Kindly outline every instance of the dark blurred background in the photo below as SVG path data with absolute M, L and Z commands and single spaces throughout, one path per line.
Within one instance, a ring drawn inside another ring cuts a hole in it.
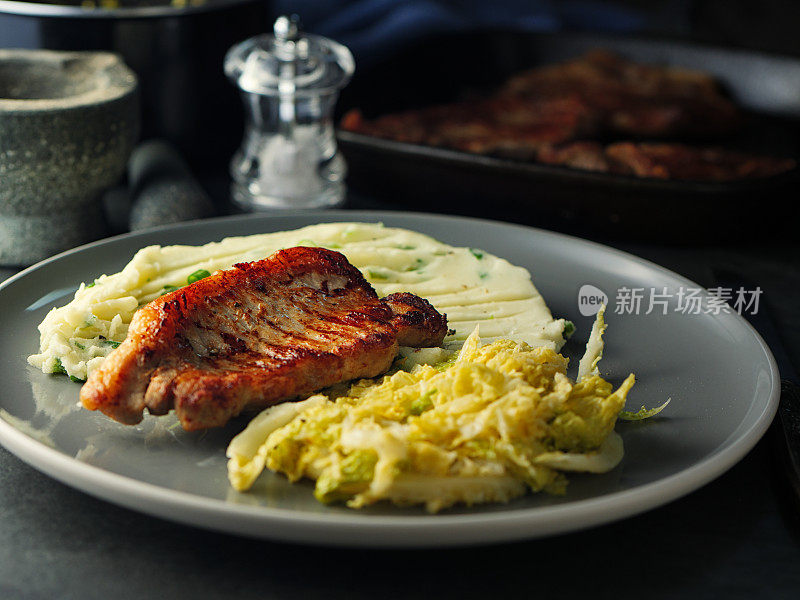
M 797 32 L 800 21 L 800 2 L 794 0 L 528 0 L 331 0 L 275 0 L 275 12 L 296 12 L 302 16 L 308 30 L 339 39 L 353 49 L 360 66 L 368 67 L 415 40 L 440 33 L 487 27 L 511 27 L 537 31 L 598 31 L 670 36 L 723 45 L 798 55 L 800 51 L 800 38 Z
M 556 56 L 552 47 L 569 44 L 567 32 L 607 34 L 644 39 L 629 58 L 692 67 L 717 76 L 746 110 L 785 114 L 787 104 L 792 108 L 791 128 L 783 120 L 768 128 L 755 121 L 740 149 L 800 158 L 800 60 L 800 0 L 204 0 L 179 10 L 177 0 L 120 0 L 121 10 L 88 10 L 80 6 L 82 0 L 47 0 L 48 4 L 72 3 L 71 9 L 31 3 L 0 0 L 0 47 L 43 48 L 54 50 L 109 50 L 120 53 L 139 77 L 142 109 L 142 139 L 160 138 L 171 142 L 225 213 L 229 186 L 228 165 L 244 134 L 244 113 L 237 87 L 224 76 L 222 65 L 226 51 L 237 42 L 271 29 L 276 15 L 298 13 L 308 32 L 324 35 L 349 46 L 356 58 L 356 76 L 340 97 L 336 119 L 348 108 L 359 108 L 369 115 L 452 100 L 465 90 L 469 93 L 496 85 L 512 73 L 543 62 L 557 62 L 576 55 Z M 349 189 L 369 198 L 373 195 L 361 175 L 371 172 L 385 197 L 388 189 L 405 198 L 418 196 L 413 178 L 402 176 L 408 187 L 388 186 L 382 179 L 390 165 L 422 176 L 421 168 L 409 168 L 390 158 L 378 170 L 365 162 L 360 170 L 357 158 L 341 144 L 350 166 Z M 742 57 L 740 52 L 716 54 L 693 48 L 684 54 L 668 52 L 672 40 L 684 40 L 725 47 L 789 55 L 789 62 L 762 55 Z M 482 201 L 483 189 L 465 182 L 458 173 L 454 185 L 434 173 L 428 179 L 442 184 L 441 197 L 450 197 L 453 189 L 467 190 Z M 752 106 L 743 100 L 762 95 L 782 110 L 770 111 L 769 101 Z M 629 187 L 630 202 L 640 205 L 643 193 L 636 184 Z M 584 179 L 576 178 L 577 198 L 587 198 Z M 530 38 L 552 52 L 538 57 Z M 603 34 L 589 48 L 611 46 Z M 718 198 L 706 206 L 730 205 L 731 198 Z M 487 176 L 486 183 L 495 197 L 503 194 Z M 554 187 L 567 193 L 562 178 L 553 178 Z M 614 200 L 623 197 L 615 187 L 609 194 Z M 759 190 L 760 195 L 778 198 L 773 191 Z M 436 205 L 440 211 L 454 212 L 455 207 Z M 367 147 L 368 158 L 381 159 Z M 672 187 L 664 191 L 674 203 Z M 492 30 L 482 37 L 470 32 Z M 671 40 L 660 46 L 653 39 Z M 423 158 L 422 166 L 434 168 Z M 453 196 L 453 204 L 465 204 Z M 552 193 L 536 187 L 540 194 Z
M 330 37 L 350 47 L 356 58 L 357 78 L 385 67 L 387 61 L 420 43 L 451 33 L 490 29 L 513 29 L 531 32 L 594 32 L 688 40 L 799 56 L 800 1 L 792 0 L 331 0 L 208 0 L 192 3 L 186 10 L 175 10 L 177 0 L 119 0 L 123 10 L 81 9 L 80 0 L 50 0 L 38 3 L 0 1 L 0 47 L 41 48 L 56 50 L 111 50 L 119 53 L 141 78 L 143 102 L 143 138 L 164 137 L 176 145 L 194 165 L 204 168 L 226 163 L 241 139 L 242 113 L 236 89 L 222 74 L 224 52 L 233 44 L 261 32 L 269 31 L 277 14 L 299 13 L 307 31 Z M 74 5 L 70 8 L 46 6 L 59 3 Z

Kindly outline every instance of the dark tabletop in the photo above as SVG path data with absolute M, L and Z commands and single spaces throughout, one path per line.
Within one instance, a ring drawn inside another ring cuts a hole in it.
M 113 599 L 186 598 L 262 599 L 267 598 L 479 598 L 530 597 L 715 598 L 800 598 L 800 505 L 791 493 L 778 459 L 780 448 L 773 428 L 738 465 L 696 492 L 648 513 L 590 530 L 528 542 L 456 549 L 385 551 L 306 547 L 240 538 L 167 522 L 103 502 L 48 478 L 0 448 L 0 599 L 33 598 Z M 655 243 L 633 244 L 616 240 L 603 241 L 663 265 L 707 287 L 715 284 L 713 270 L 724 268 L 759 286 L 793 364 L 800 364 L 800 246 L 784 238 L 767 240 L 742 240 L 691 247 Z M 350 205 L 359 208 L 400 208 L 357 198 Z M 0 269 L 1 280 L 15 271 Z

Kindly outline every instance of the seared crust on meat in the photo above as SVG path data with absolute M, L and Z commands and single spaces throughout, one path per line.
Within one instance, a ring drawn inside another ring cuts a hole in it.
M 445 315 L 439 314 L 427 300 L 410 293 L 395 293 L 383 298 L 383 302 L 389 305 L 393 313 L 392 323 L 398 331 L 398 342 L 400 346 L 421 347 L 430 347 L 440 345 L 447 330 L 447 320 Z
M 262 261 L 240 264 L 159 298 L 141 308 L 133 318 L 126 340 L 106 358 L 80 391 L 83 405 L 129 425 L 140 422 L 145 408 L 159 416 L 174 408 L 184 430 L 194 430 L 223 425 L 246 408 L 259 409 L 350 379 L 375 376 L 389 369 L 400 345 L 429 346 L 441 344 L 447 330 L 446 319 L 426 301 L 411 294 L 393 294 L 382 301 L 361 274 L 341 253 L 321 248 L 296 247 L 280 251 Z

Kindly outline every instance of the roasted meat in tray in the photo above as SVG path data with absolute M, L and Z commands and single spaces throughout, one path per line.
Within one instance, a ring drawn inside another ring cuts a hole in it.
M 715 79 L 702 72 L 674 67 L 644 64 L 625 59 L 618 55 L 604 50 L 594 50 L 576 59 L 559 64 L 531 69 L 511 78 L 500 90 L 500 95 L 537 100 L 543 98 L 578 98 L 596 118 L 598 129 L 595 133 L 609 133 L 659 137 L 683 135 L 693 136 L 726 133 L 735 129 L 739 122 L 739 111 L 732 102 L 723 96 Z
M 362 69 L 342 95 L 338 139 L 349 167 L 348 185 L 356 198 L 379 198 L 401 207 L 507 220 L 595 238 L 699 243 L 776 235 L 776 224 L 788 228 L 800 215 L 795 199 L 800 170 L 800 59 L 662 38 L 564 32 L 550 33 L 493 29 L 442 35 L 419 42 L 370 69 Z M 754 201 L 772 216 L 768 219 L 752 219 Z
M 408 143 L 445 147 L 478 154 L 497 154 L 522 158 L 534 158 L 538 149 L 593 134 L 597 129 L 597 117 L 579 97 L 561 97 L 532 99 L 509 95 L 471 102 L 439 106 L 387 115 L 368 122 L 357 109 L 347 113 L 342 120 L 342 127 L 347 130 Z
M 369 121 L 357 109 L 349 111 L 341 122 L 344 130 L 402 142 L 447 148 L 478 154 L 508 157 L 586 170 L 664 179 L 711 181 L 728 181 L 777 175 L 795 168 L 795 161 L 727 150 L 723 147 L 694 146 L 672 140 L 679 139 L 685 142 L 730 134 L 738 129 L 742 116 L 739 109 L 723 94 L 714 78 L 696 70 L 638 63 L 604 50 L 595 50 L 567 62 L 530 69 L 513 76 L 489 97 L 383 115 Z M 661 140 L 657 144 L 641 142 L 651 138 Z
M 660 179 L 704 181 L 731 181 L 741 179 L 770 177 L 793 169 L 796 162 L 792 159 L 779 159 L 712 147 L 695 147 L 678 143 L 648 143 L 618 142 L 606 145 L 589 141 L 579 141 L 558 145 L 545 145 L 536 152 L 536 161 L 545 164 L 564 166 L 590 171 Z

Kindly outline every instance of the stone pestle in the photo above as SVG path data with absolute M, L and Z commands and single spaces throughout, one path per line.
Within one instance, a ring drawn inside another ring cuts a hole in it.
M 161 140 L 150 140 L 139 145 L 132 154 L 128 167 L 130 198 L 132 205 L 129 220 L 129 227 L 131 231 L 184 221 L 205 218 L 215 215 L 214 204 L 204 190 L 194 178 L 185 162 L 171 145 Z

